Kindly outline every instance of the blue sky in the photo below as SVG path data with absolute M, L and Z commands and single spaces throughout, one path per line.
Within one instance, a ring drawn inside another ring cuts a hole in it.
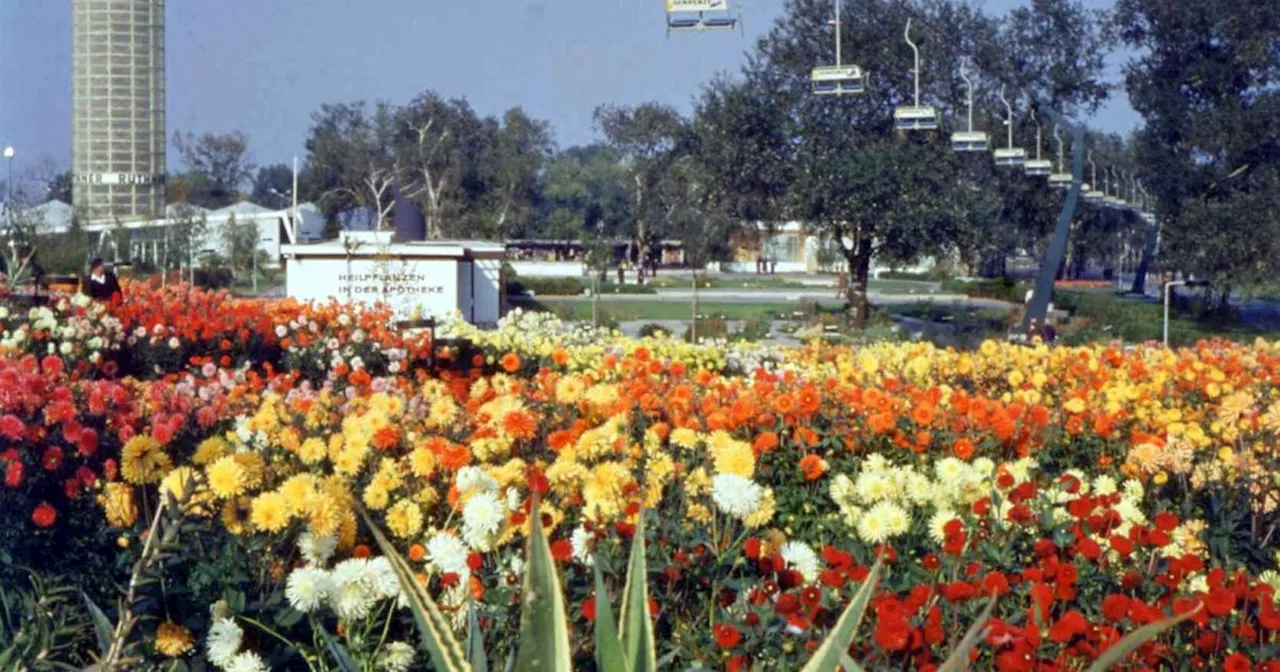
M 552 123 L 561 148 L 595 139 L 590 112 L 599 103 L 634 104 L 654 99 L 688 110 L 701 85 L 719 71 L 737 71 L 755 38 L 767 30 L 783 5 L 783 0 L 748 0 L 744 7 L 745 38 L 736 32 L 665 36 L 662 0 L 296 0 L 170 0 L 167 4 L 168 130 L 223 133 L 238 129 L 249 136 L 252 161 L 260 164 L 288 162 L 295 153 L 301 156 L 310 114 L 323 103 L 364 99 L 404 103 L 424 89 L 434 89 L 447 96 L 465 96 L 480 114 L 495 114 L 516 104 Z M 18 172 L 45 157 L 65 168 L 70 166 L 70 0 L 0 0 L 0 144 L 14 144 L 19 154 Z M 1139 124 L 1122 91 L 1092 121 L 1100 130 L 1124 132 Z M 1019 0 L 987 0 L 985 10 L 998 15 L 1023 2 Z M 1110 1 L 1085 0 L 1089 6 L 1110 6 Z M 179 167 L 170 149 L 170 170 Z

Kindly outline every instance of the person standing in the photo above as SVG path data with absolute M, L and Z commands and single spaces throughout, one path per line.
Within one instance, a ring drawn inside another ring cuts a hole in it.
M 118 279 L 112 270 L 108 269 L 101 258 L 93 258 L 90 267 L 89 276 L 84 286 L 85 293 L 95 300 L 110 301 L 123 296 Z

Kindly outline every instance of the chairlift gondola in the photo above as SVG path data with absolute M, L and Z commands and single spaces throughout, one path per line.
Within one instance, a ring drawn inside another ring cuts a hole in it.
M 914 54 L 914 105 L 896 107 L 894 111 L 895 129 L 903 131 L 937 130 L 939 126 L 939 118 L 937 110 L 931 106 L 922 106 L 920 102 L 920 59 L 918 46 L 911 40 L 910 33 L 912 20 L 909 16 L 904 33 L 905 40 L 912 49 Z
M 816 95 L 843 95 L 858 94 L 865 91 L 864 73 L 858 65 L 842 65 L 841 34 L 841 0 L 836 0 L 835 20 L 831 23 L 834 27 L 836 44 L 835 65 L 814 67 L 811 74 L 812 92 Z
M 1038 177 L 1047 176 L 1051 174 L 1053 166 L 1052 162 L 1041 158 L 1041 149 L 1042 143 L 1041 128 L 1033 108 L 1031 111 L 1031 117 L 1033 122 L 1036 126 L 1036 158 L 1032 160 L 1027 160 L 1024 165 L 1024 172 L 1027 176 Z
M 1024 148 L 1014 147 L 1013 142 L 1013 113 L 1012 108 L 1005 96 L 1005 87 L 1001 86 L 1000 99 L 1005 106 L 1007 113 L 1005 124 L 1008 128 L 1008 147 L 994 149 L 994 161 L 997 166 L 1019 167 L 1024 165 L 1028 154 Z
M 1084 199 L 1087 203 L 1094 204 L 1101 204 L 1105 197 L 1104 192 L 1096 190 L 1097 180 L 1097 176 L 1096 163 L 1093 161 L 1091 149 L 1088 154 L 1088 161 L 1091 167 L 1091 184 L 1084 185 Z
M 1074 180 L 1074 175 L 1065 171 L 1065 148 L 1060 127 L 1055 123 L 1053 134 L 1057 143 L 1058 148 L 1057 153 L 1057 170 L 1049 175 L 1048 179 L 1048 183 L 1050 187 L 1055 189 L 1064 190 L 1070 187 Z
M 732 0 L 666 0 L 667 22 L 667 33 L 680 32 L 725 31 L 740 27 L 740 6 L 736 16 L 730 4 Z
M 986 151 L 989 146 L 989 135 L 983 131 L 974 131 L 973 118 L 973 87 L 971 79 L 963 72 L 959 74 L 966 84 L 968 111 L 968 130 L 953 132 L 951 137 L 952 149 L 959 152 L 972 151 Z

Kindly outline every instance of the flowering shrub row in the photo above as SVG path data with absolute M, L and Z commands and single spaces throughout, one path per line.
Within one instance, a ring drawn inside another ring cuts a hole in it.
M 121 378 L 75 374 L 59 356 L 19 349 L 0 363 L 0 436 L 4 436 L 5 511 L 19 510 L 28 547 L 64 543 L 63 525 L 78 525 L 112 541 L 121 568 L 144 556 L 151 530 L 164 530 L 165 579 L 146 592 L 152 613 L 135 644 L 142 659 L 195 658 L 226 670 L 324 666 L 324 634 L 335 633 L 355 657 L 379 669 L 417 669 L 424 663 L 395 578 L 354 511 L 361 506 L 385 529 L 461 633 L 473 611 L 493 651 L 513 649 L 530 517 L 541 518 L 563 572 L 578 663 L 587 664 L 596 602 L 591 566 L 599 563 L 615 596 L 639 511 L 647 511 L 651 606 L 663 665 L 797 670 L 825 636 L 880 550 L 890 561 L 853 654 L 871 669 L 928 669 L 939 664 L 993 595 L 997 603 L 974 664 L 1000 670 L 1077 669 L 1142 624 L 1195 611 L 1190 620 L 1130 656 L 1133 668 L 1278 669 L 1277 443 L 1280 426 L 1280 346 L 1205 343 L 1188 350 L 1028 347 L 987 343 L 972 353 L 915 344 L 777 349 L 624 337 L 575 329 L 546 318 L 516 313 L 492 332 L 446 323 L 434 344 L 387 329 L 379 311 L 232 299 L 223 294 L 137 288 L 156 308 L 130 303 L 112 309 L 129 358 L 150 363 Z M 266 367 L 254 348 L 277 351 Z

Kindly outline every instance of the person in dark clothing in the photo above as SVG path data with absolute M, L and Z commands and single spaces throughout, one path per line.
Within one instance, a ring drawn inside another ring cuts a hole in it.
M 89 276 L 84 284 L 85 293 L 95 300 L 110 301 L 123 295 L 118 279 L 112 270 L 107 268 L 101 258 L 96 258 L 91 261 Z

